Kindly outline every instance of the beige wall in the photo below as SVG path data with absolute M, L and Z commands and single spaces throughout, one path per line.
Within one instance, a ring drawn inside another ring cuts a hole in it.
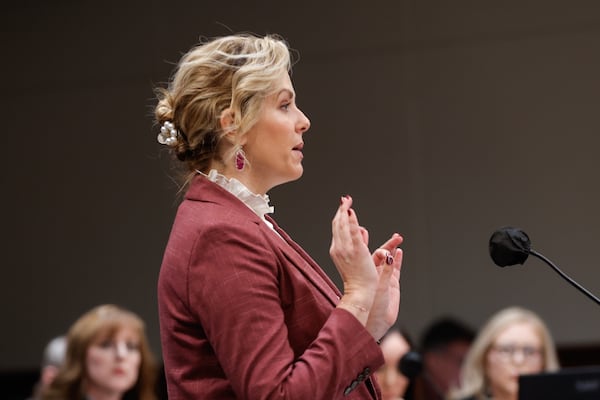
M 352 194 L 361 221 L 370 231 L 373 246 L 397 230 L 406 237 L 400 321 L 416 337 L 433 317 L 450 313 L 478 327 L 496 309 L 517 303 L 541 313 L 560 344 L 597 343 L 600 331 L 599 308 L 535 258 L 524 265 L 503 270 L 492 265 L 486 243 L 495 228 L 509 224 L 521 227 L 532 237 L 533 247 L 555 261 L 563 270 L 594 293 L 600 296 L 600 276 L 596 252 L 600 235 L 598 172 L 600 84 L 600 3 L 593 1 L 404 1 L 370 2 L 368 7 L 353 7 L 347 2 L 273 2 L 269 6 L 240 2 L 176 2 L 172 1 L 98 2 L 59 1 L 6 7 L 2 37 L 3 194 L 2 198 L 4 271 L 0 284 L 0 311 L 4 317 L 0 343 L 0 369 L 36 366 L 46 340 L 66 329 L 80 313 L 100 303 L 115 302 L 143 315 L 156 353 L 159 349 L 155 286 L 159 265 L 177 200 L 168 160 L 161 151 L 151 119 L 153 85 L 166 81 L 174 61 L 201 36 L 221 35 L 231 31 L 275 32 L 283 35 L 302 56 L 293 73 L 299 103 L 313 121 L 306 138 L 304 178 L 271 191 L 279 223 L 317 259 L 339 285 L 339 279 L 328 258 L 330 221 L 341 194 Z

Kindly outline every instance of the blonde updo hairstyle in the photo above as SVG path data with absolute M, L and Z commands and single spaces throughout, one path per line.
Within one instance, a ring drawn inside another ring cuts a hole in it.
M 273 35 L 259 37 L 248 34 L 239 34 L 214 39 L 200 44 L 192 49 L 182 57 L 174 73 L 167 89 L 158 89 L 158 103 L 155 109 L 156 122 L 161 126 L 166 121 L 171 121 L 179 132 L 177 143 L 171 147 L 178 159 L 186 164 L 186 175 L 184 180 L 187 184 L 198 170 L 207 173 L 212 161 L 218 160 L 224 163 L 233 162 L 235 147 L 234 141 L 243 135 L 256 123 L 264 98 L 274 91 L 274 84 L 283 72 L 289 73 L 291 67 L 290 52 L 286 43 L 280 37 Z M 221 113 L 229 108 L 231 112 L 232 124 L 226 131 L 221 128 Z M 234 138 L 230 138 L 230 147 L 222 146 L 222 140 L 228 133 L 234 133 Z
M 524 308 L 513 306 L 501 310 L 495 313 L 482 328 L 467 353 L 461 372 L 461 387 L 452 391 L 449 397 L 451 399 L 464 399 L 472 396 L 476 399 L 486 399 L 488 394 L 488 379 L 486 375 L 486 359 L 498 335 L 508 327 L 521 323 L 528 323 L 534 328 L 541 340 L 542 344 L 543 371 L 548 372 L 558 370 L 559 364 L 555 344 L 548 328 L 542 319 L 534 312 Z

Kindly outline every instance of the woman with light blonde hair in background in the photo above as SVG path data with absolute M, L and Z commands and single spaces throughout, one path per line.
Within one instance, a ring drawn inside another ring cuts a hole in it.
M 43 393 L 43 400 L 118 400 L 122 399 L 141 400 L 156 400 L 155 390 L 156 370 L 154 358 L 149 347 L 145 332 L 145 325 L 142 319 L 134 313 L 114 305 L 102 305 L 94 308 L 83 315 L 71 326 L 67 336 L 67 348 L 65 362 L 50 386 Z
M 554 342 L 546 325 L 540 317 L 532 311 L 519 307 L 510 307 L 501 310 L 492 316 L 479 332 L 467 355 L 462 369 L 460 389 L 453 391 L 449 398 L 453 400 L 478 400 L 482 399 L 505 400 L 516 400 L 518 396 L 518 375 L 555 371 L 559 368 L 558 360 Z

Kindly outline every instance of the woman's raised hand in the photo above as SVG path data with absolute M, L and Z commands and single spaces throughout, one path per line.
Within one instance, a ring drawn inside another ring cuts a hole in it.
M 394 233 L 391 238 L 376 250 L 373 254 L 373 258 L 379 277 L 378 285 L 373 304 L 370 310 L 366 327 L 376 340 L 379 340 L 396 321 L 398 315 L 400 302 L 400 285 L 399 281 L 403 254 L 402 250 L 396 247 L 402 243 L 403 239 L 399 234 Z
M 350 196 L 343 196 L 339 207 L 332 221 L 332 240 L 330 248 L 330 255 L 342 279 L 344 287 L 344 294 L 338 306 L 345 309 L 353 314 L 366 326 L 369 313 L 378 291 L 379 277 L 374 260 L 367 246 L 368 236 L 367 231 L 359 226 L 357 217 L 352 207 L 352 200 Z
M 400 301 L 400 287 L 399 283 L 403 252 L 397 247 L 402 243 L 403 239 L 399 234 L 395 233 L 371 255 L 368 248 L 369 232 L 359 225 L 356 214 L 352 208 L 352 199 L 348 196 L 344 196 L 332 222 L 332 241 L 330 249 L 330 255 L 342 278 L 344 286 L 344 294 L 338 306 L 347 310 L 357 317 L 366 327 L 376 340 L 380 339 L 395 322 L 398 314 Z

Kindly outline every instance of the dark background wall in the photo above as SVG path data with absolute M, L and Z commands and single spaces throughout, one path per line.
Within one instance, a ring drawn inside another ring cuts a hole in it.
M 100 303 L 117 303 L 138 312 L 146 321 L 153 349 L 160 355 L 155 287 L 163 250 L 178 201 L 170 161 L 156 141 L 157 128 L 152 124 L 153 88 L 165 82 L 178 58 L 201 37 L 244 31 L 282 34 L 301 55 L 293 76 L 299 103 L 312 121 L 305 148 L 305 176 L 299 181 L 277 188 L 270 193 L 279 223 L 321 263 L 338 285 L 340 280 L 329 258 L 330 222 L 341 194 L 352 194 L 361 223 L 369 229 L 374 247 L 396 230 L 405 235 L 400 322 L 416 337 L 430 320 L 442 314 L 454 315 L 477 327 L 495 310 L 516 303 L 541 313 L 561 346 L 598 344 L 600 329 L 599 308 L 564 282 L 539 260 L 529 259 L 524 266 L 504 270 L 494 267 L 487 253 L 488 236 L 499 226 L 516 225 L 529 232 L 533 245 L 591 291 L 600 295 L 597 243 L 600 238 L 599 191 L 600 3 L 593 1 L 373 1 L 359 7 L 345 1 L 296 2 L 72 1 L 17 1 L 4 6 L 2 29 L 2 170 L 3 272 L 0 281 L 0 371 L 36 368 L 47 339 L 63 332 L 83 312 Z

